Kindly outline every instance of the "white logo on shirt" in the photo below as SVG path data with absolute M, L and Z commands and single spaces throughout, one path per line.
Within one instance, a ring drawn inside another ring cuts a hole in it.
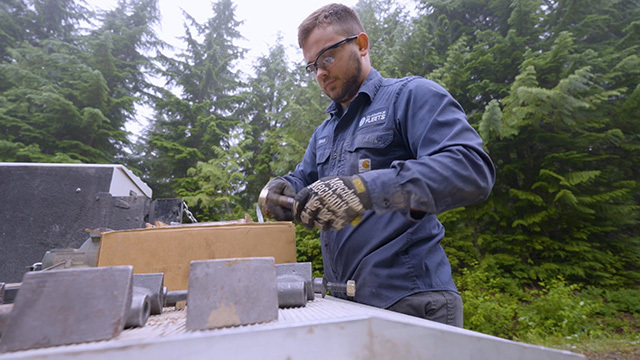
M 384 121 L 386 118 L 386 110 L 381 111 L 377 112 L 362 117 L 359 123 L 359 127 L 370 124 L 380 121 Z

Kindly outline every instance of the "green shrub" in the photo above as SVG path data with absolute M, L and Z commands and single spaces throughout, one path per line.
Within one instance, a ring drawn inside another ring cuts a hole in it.
M 510 339 L 514 338 L 514 322 L 517 312 L 517 299 L 503 293 L 464 292 L 464 322 L 465 328 L 475 331 L 500 337 Z
M 518 305 L 518 287 L 516 281 L 505 276 L 496 276 L 484 268 L 477 267 L 470 269 L 462 269 L 462 275 L 456 280 L 463 299 L 464 313 L 464 327 L 468 329 L 483 333 L 510 339 L 515 335 L 514 331 Z
M 601 306 L 599 312 L 592 322 L 598 323 L 600 335 L 606 336 L 612 334 L 622 335 L 626 334 L 637 334 L 640 330 L 639 308 L 640 306 L 640 289 L 635 288 L 631 289 L 604 289 L 592 287 L 588 287 L 581 292 L 580 296 L 586 298 L 601 302 Z
M 578 285 L 568 285 L 561 279 L 551 281 L 549 284 L 541 284 L 542 288 L 538 290 L 528 290 L 527 294 L 531 297 L 529 301 L 518 307 L 518 320 L 517 331 L 518 337 L 523 339 L 540 337 L 552 334 L 564 336 L 572 336 L 591 332 L 597 325 L 590 319 L 599 312 L 602 306 L 601 302 L 583 297 L 577 297 Z
M 632 289 L 605 290 L 604 297 L 607 307 L 609 307 L 616 312 L 622 312 L 629 313 L 633 315 L 640 315 L 640 289 L 636 288 Z
M 529 342 L 536 342 L 549 336 L 564 337 L 571 337 L 587 335 L 595 335 L 607 330 L 603 328 L 603 312 L 606 308 L 603 301 L 604 291 L 596 291 L 592 288 L 581 294 L 577 285 L 567 284 L 561 279 L 539 284 L 534 289 L 523 289 L 518 280 L 485 263 L 485 264 L 462 270 L 456 281 L 463 298 L 464 308 L 464 326 L 468 329 L 495 336 Z M 616 298 L 620 307 L 632 308 L 632 292 L 621 291 Z M 608 329 L 618 329 L 624 325 L 624 319 L 616 320 L 616 310 L 609 309 L 611 316 L 607 318 Z
M 323 274 L 323 268 L 321 248 L 321 243 L 318 230 L 312 229 L 308 229 L 301 225 L 296 224 L 296 242 L 297 262 L 309 262 L 312 264 L 313 276 L 322 278 Z

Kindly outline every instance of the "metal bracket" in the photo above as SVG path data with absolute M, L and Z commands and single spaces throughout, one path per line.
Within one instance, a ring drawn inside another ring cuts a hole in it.
M 191 330 L 200 330 L 267 322 L 276 320 L 278 316 L 278 299 L 276 285 L 275 259 L 270 257 L 261 258 L 242 258 L 200 261 L 191 261 L 187 299 L 187 314 L 186 329 Z
M 132 299 L 132 276 L 133 268 L 129 266 L 90 268 L 29 272 L 25 274 L 0 340 L 0 352 L 14 351 L 110 339 L 118 335 L 123 330 Z

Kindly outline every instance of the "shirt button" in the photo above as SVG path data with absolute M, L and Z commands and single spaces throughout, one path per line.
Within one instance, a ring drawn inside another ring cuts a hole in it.
M 334 153 L 333 156 L 334 159 L 338 158 L 337 157 L 337 153 Z
M 384 199 L 383 204 L 385 208 L 388 208 L 390 205 L 390 200 L 388 199 Z

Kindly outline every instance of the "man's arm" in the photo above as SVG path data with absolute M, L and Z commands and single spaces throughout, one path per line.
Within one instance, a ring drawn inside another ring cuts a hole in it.
M 396 127 L 416 159 L 393 162 L 389 169 L 380 169 L 360 174 L 367 185 L 374 211 L 381 212 L 399 210 L 409 214 L 409 209 L 416 210 L 429 214 L 437 214 L 447 210 L 480 202 L 488 197 L 495 182 L 495 170 L 492 162 L 482 147 L 482 140 L 478 134 L 468 123 L 463 110 L 448 92 L 434 82 L 419 78 L 410 83 L 398 98 L 396 107 L 397 111 Z

